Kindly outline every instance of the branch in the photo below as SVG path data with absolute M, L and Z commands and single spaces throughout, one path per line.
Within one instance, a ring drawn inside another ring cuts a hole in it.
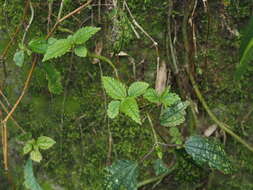
M 88 6 L 92 1 L 93 0 L 90 0 L 78 8 L 66 15 L 60 19 L 58 20 L 57 21 L 50 32 L 48 34 L 46 38 L 47 39 L 50 37 L 55 30 L 59 24 L 68 18 L 72 16 L 80 11 L 84 8 Z
M 193 86 L 193 88 L 199 100 L 210 117 L 220 128 L 229 134 L 233 137 L 239 142 L 252 152 L 253 152 L 253 147 L 250 145 L 239 136 L 236 134 L 231 130 L 230 129 L 231 127 L 224 123 L 218 120 L 218 119 L 212 112 L 205 101 L 194 79 L 194 78 L 190 72 L 188 70 L 188 74 L 191 82 Z

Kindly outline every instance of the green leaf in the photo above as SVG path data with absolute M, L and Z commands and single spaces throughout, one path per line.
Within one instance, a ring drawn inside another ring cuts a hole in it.
M 80 57 L 86 57 L 88 52 L 87 48 L 84 46 L 78 46 L 80 47 L 76 47 L 74 50 L 75 54 Z
M 42 189 L 39 184 L 38 184 L 33 172 L 33 169 L 32 160 L 28 159 L 26 163 L 24 169 L 24 179 L 25 179 L 24 183 L 25 187 L 31 190 L 42 190 Z
M 137 97 L 145 93 L 145 92 L 149 86 L 149 84 L 145 82 L 135 82 L 131 84 L 128 90 L 128 95 L 132 97 Z
M 50 148 L 56 143 L 52 138 L 44 136 L 42 136 L 37 139 L 37 144 L 39 148 L 45 150 Z
M 33 52 L 41 54 L 45 54 L 47 50 L 48 46 L 47 40 L 45 38 L 41 37 L 40 38 L 36 38 L 31 40 L 28 45 L 28 46 Z
M 71 49 L 72 45 L 71 41 L 67 39 L 62 39 L 55 41 L 53 44 L 49 45 L 42 61 L 44 62 L 53 58 L 56 58 L 61 56 L 65 54 Z
M 46 73 L 47 78 L 48 82 L 48 87 L 50 92 L 54 94 L 59 94 L 61 93 L 63 89 L 61 81 L 61 76 L 60 72 L 56 70 L 56 69 L 52 63 L 46 63 L 48 64 L 44 64 L 43 66 Z
M 116 117 L 119 113 L 120 105 L 120 101 L 112 101 L 108 104 L 107 115 L 110 116 L 108 117 L 112 119 Z
M 24 155 L 30 152 L 31 151 L 32 151 L 34 143 L 35 145 L 35 140 L 33 139 L 31 140 L 29 140 L 25 145 L 23 148 L 23 153 Z
M 187 102 L 181 102 L 181 101 L 175 104 L 170 107 L 164 109 L 160 117 L 160 122 L 162 126 L 169 126 L 171 127 L 176 126 L 181 124 L 185 121 L 185 117 L 186 113 L 185 110 L 187 107 L 189 103 Z
M 163 105 L 167 107 L 168 106 L 170 106 L 176 103 L 177 102 L 181 101 L 181 99 L 178 95 L 174 93 L 170 93 L 169 90 L 170 89 L 165 89 L 165 90 L 161 95 L 160 100 Z
M 120 107 L 120 111 L 127 115 L 128 116 L 133 120 L 138 123 L 141 124 L 141 120 L 140 117 L 138 105 L 135 99 L 135 98 L 132 97 L 128 97 L 122 101 Z
M 158 159 L 154 161 L 153 165 L 155 172 L 155 173 L 157 176 L 165 173 L 169 171 L 168 167 L 166 165 L 163 161 L 162 159 Z
M 172 136 L 171 143 L 173 143 L 181 145 L 183 143 L 183 139 L 181 134 L 178 128 L 176 127 L 170 127 L 169 130 L 169 134 Z
M 40 162 L 42 160 L 42 156 L 38 148 L 35 148 L 34 150 L 30 152 L 30 156 L 31 160 L 35 161 L 36 162 Z
M 24 50 L 19 50 L 21 51 L 16 52 L 14 55 L 13 59 L 16 65 L 20 67 L 22 67 L 24 62 L 25 55 Z
M 82 44 L 89 40 L 90 38 L 100 30 L 100 28 L 89 26 L 88 27 L 84 27 L 78 30 L 73 36 L 73 40 L 75 44 Z
M 119 81 L 111 77 L 102 77 L 102 82 L 106 92 L 111 98 L 122 100 L 123 99 L 127 96 L 126 92 L 126 88 L 124 84 L 123 84 Z
M 204 138 L 200 136 L 192 136 L 186 141 L 185 145 L 185 149 L 188 154 L 191 155 L 194 160 L 199 164 L 207 163 L 211 168 L 214 168 L 219 170 L 225 173 L 226 174 L 231 173 L 233 169 L 232 168 L 231 163 L 228 158 L 221 144 L 214 140 L 210 140 L 206 138 Z
M 160 98 L 155 89 L 151 88 L 149 88 L 145 93 L 143 97 L 149 101 L 149 102 L 154 103 L 159 103 L 160 102 Z
M 137 190 L 137 186 L 138 168 L 138 163 L 132 161 L 124 160 L 119 160 L 117 161 L 109 167 L 106 168 L 107 172 L 108 170 L 108 174 L 106 177 L 105 188 L 103 189 L 108 190 L 119 190 L 123 188 L 127 190 Z

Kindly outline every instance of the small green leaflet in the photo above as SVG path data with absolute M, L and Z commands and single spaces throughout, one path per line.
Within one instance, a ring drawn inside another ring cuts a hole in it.
M 47 50 L 48 44 L 47 45 L 47 40 L 45 38 L 41 37 L 40 38 L 36 38 L 31 40 L 28 45 L 28 46 L 33 52 L 41 54 L 45 54 Z
M 119 113 L 120 105 L 121 104 L 120 101 L 111 101 L 108 105 L 107 113 L 108 117 L 112 119 L 116 117 Z
M 151 88 L 149 88 L 145 93 L 143 97 L 149 101 L 149 102 L 154 103 L 160 103 L 160 98 L 155 89 Z
M 42 160 L 42 156 L 38 148 L 36 148 L 30 152 L 30 159 L 36 162 L 40 162 Z
M 58 40 L 52 44 L 48 46 L 47 50 L 44 56 L 42 61 L 44 62 L 53 58 L 56 58 L 61 56 L 65 54 L 71 49 L 72 45 L 71 41 L 68 39 L 60 39 Z
M 33 139 L 28 141 L 27 141 L 24 147 L 23 148 L 23 153 L 24 155 L 29 153 L 29 151 L 30 153 L 33 148 L 34 143 L 35 145 L 35 140 Z
M 138 163 L 132 161 L 126 160 L 118 160 L 109 167 L 106 168 L 106 169 L 108 173 L 106 177 L 106 180 L 104 185 L 104 189 L 107 190 L 119 190 L 123 188 L 127 190 L 137 190 L 137 186 L 138 168 Z
M 32 160 L 28 159 L 25 165 L 24 170 L 24 179 L 25 179 L 24 183 L 25 187 L 31 190 L 42 190 L 42 189 L 38 183 L 37 182 L 33 172 L 33 167 Z
M 131 84 L 128 90 L 128 95 L 132 97 L 137 97 L 145 93 L 145 92 L 149 86 L 149 84 L 145 82 L 135 82 Z
M 175 104 L 170 107 L 166 108 L 162 111 L 162 113 L 160 117 L 160 122 L 162 126 L 171 127 L 173 127 L 179 125 L 183 123 L 185 119 L 185 114 L 186 114 L 185 110 L 187 107 L 189 103 L 187 102 L 181 102 L 181 101 Z
M 75 48 L 74 51 L 77 56 L 82 57 L 86 57 L 88 52 L 87 48 L 84 46 L 79 46 Z
M 124 113 L 128 116 L 133 120 L 138 123 L 141 124 L 141 121 L 139 111 L 138 105 L 135 99 L 136 98 L 130 97 L 128 97 L 122 101 L 120 107 L 120 111 Z
M 39 148 L 45 150 L 50 148 L 56 143 L 52 138 L 44 136 L 40 136 L 37 140 L 37 144 Z
M 16 52 L 13 58 L 14 61 L 17 66 L 22 67 L 24 62 L 25 54 L 24 50 L 19 50 L 21 51 Z
M 76 44 L 82 44 L 89 40 L 90 38 L 100 30 L 100 28 L 89 26 L 88 27 L 84 27 L 78 30 L 73 36 L 73 42 Z
M 116 99 L 122 100 L 123 99 L 127 96 L 126 89 L 125 85 L 119 81 L 111 77 L 102 77 L 102 79 L 103 87 L 104 87 L 106 92 L 111 98 Z
M 170 89 L 165 89 L 165 90 L 161 95 L 160 100 L 161 102 L 165 107 L 170 106 L 176 103 L 177 102 L 181 101 L 181 99 L 178 95 L 174 93 L 170 93 L 169 90 Z
M 170 127 L 169 130 L 170 135 L 172 136 L 171 143 L 174 143 L 180 145 L 183 143 L 182 139 L 183 139 L 181 134 L 178 128 L 176 127 Z
M 153 164 L 153 168 L 154 168 L 156 176 L 163 174 L 169 171 L 168 167 L 166 165 L 163 161 L 162 159 L 159 159 L 155 160 Z
M 61 76 L 60 72 L 56 70 L 56 69 L 52 63 L 47 63 L 43 65 L 44 69 L 45 70 L 48 82 L 48 87 L 50 92 L 54 94 L 59 94 L 61 93 L 63 89 L 61 81 Z
M 191 136 L 186 142 L 184 146 L 187 153 L 192 156 L 193 160 L 200 164 L 206 163 L 212 168 L 218 169 L 226 174 L 231 173 L 233 169 L 232 168 L 231 163 L 228 158 L 221 144 L 214 140 L 212 140 L 199 136 Z

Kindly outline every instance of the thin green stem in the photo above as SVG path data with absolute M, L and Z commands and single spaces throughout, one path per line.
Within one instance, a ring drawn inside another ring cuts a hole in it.
M 193 86 L 193 88 L 199 100 L 210 117 L 218 126 L 233 137 L 239 142 L 252 152 L 253 152 L 253 147 L 250 145 L 239 136 L 236 134 L 231 130 L 230 129 L 231 127 L 224 123 L 223 123 L 220 121 L 218 119 L 212 112 L 208 106 L 201 93 L 194 79 L 194 78 L 190 72 L 188 70 L 189 77 L 191 82 Z
M 177 165 L 175 164 L 172 168 L 168 169 L 170 170 L 165 173 L 161 175 L 153 177 L 150 178 L 138 183 L 137 188 L 140 188 L 146 185 L 153 183 L 157 181 L 161 181 L 162 179 L 171 173 L 176 169 Z
M 111 60 L 103 56 L 92 53 L 89 52 L 88 55 L 89 57 L 96 58 L 109 64 L 113 69 L 117 78 L 119 78 L 118 73 L 118 72 L 115 66 L 111 61 Z

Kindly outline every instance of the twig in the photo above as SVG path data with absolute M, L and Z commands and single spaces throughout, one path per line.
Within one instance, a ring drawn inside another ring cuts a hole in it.
M 168 33 L 166 38 L 167 44 L 166 42 L 167 57 L 170 61 L 170 56 L 171 58 L 174 72 L 172 72 L 176 75 L 178 74 L 179 70 L 177 64 L 177 60 L 175 54 L 175 50 L 173 46 L 171 35 L 171 18 L 173 7 L 173 1 L 169 1 L 169 7 L 167 19 L 167 33 Z M 169 48 L 168 46 L 169 44 Z
M 132 14 L 128 6 L 128 5 L 125 0 L 124 0 L 123 4 L 126 8 L 132 20 L 132 21 L 136 27 L 140 29 L 142 33 L 146 36 L 152 41 L 154 46 L 156 50 L 157 58 L 157 65 L 159 66 L 160 57 L 159 54 L 158 46 L 158 42 L 155 41 L 140 25 L 136 20 Z
M 15 38 L 19 32 L 22 25 L 24 21 L 24 18 L 25 20 L 27 14 L 26 14 L 28 9 L 29 3 L 29 1 L 27 0 L 26 3 L 26 5 L 24 11 L 23 17 L 21 23 L 17 26 L 12 38 L 11 39 L 6 46 L 1 56 L 0 55 L 0 59 L 3 59 L 4 61 L 4 57 L 5 58 L 7 54 L 9 49 L 14 41 Z
M 28 24 L 26 28 L 25 27 L 25 32 L 24 32 L 22 40 L 22 43 L 23 45 L 28 31 L 33 21 L 34 17 L 34 9 L 30 0 L 29 3 L 31 12 L 31 16 Z
M 60 6 L 59 13 L 58 11 L 57 21 L 59 21 L 61 17 L 63 9 L 63 8 L 65 1 L 66 0 L 62 0 Z
M 47 25 L 47 33 L 49 33 L 51 22 L 52 11 L 53 1 L 49 1 L 51 2 L 48 2 L 48 10 Z
M 9 113 L 2 122 L 3 123 L 7 123 L 7 122 L 10 117 L 14 112 L 22 99 L 25 94 L 25 93 L 27 89 L 32 76 L 32 74 L 34 70 L 36 64 L 37 58 L 37 56 L 35 56 L 33 60 L 31 69 L 30 70 L 23 89 L 21 93 L 21 94 L 13 107 Z
M 225 131 L 233 137 L 239 142 L 252 152 L 253 152 L 253 147 L 250 145 L 240 137 L 231 130 L 230 129 L 231 127 L 224 123 L 223 123 L 220 121 L 218 119 L 212 112 L 209 108 L 202 95 L 195 81 L 195 80 L 190 72 L 188 70 L 188 74 L 194 90 L 199 100 L 210 117 L 221 129 Z
M 165 173 L 161 175 L 154 177 L 148 179 L 138 183 L 137 187 L 138 189 L 144 186 L 155 182 L 160 180 L 160 181 L 165 177 L 174 171 L 177 167 L 176 163 L 172 168 L 168 169 L 170 170 Z
M 89 52 L 88 55 L 89 57 L 96 58 L 109 64 L 113 69 L 117 78 L 119 78 L 117 69 L 116 68 L 114 64 L 107 58 L 103 56 L 92 53 Z
M 0 88 L 0 94 L 4 99 L 8 106 L 10 106 L 10 104 L 7 98 L 4 94 Z
M 11 116 L 12 117 L 10 117 L 16 126 L 24 133 L 26 133 L 24 129 L 19 125 L 15 119 Z M 0 99 L 0 104 L 3 109 L 4 110 L 6 114 L 8 114 L 8 110 L 5 106 L 1 100 Z
M 88 6 L 92 1 L 93 0 L 90 0 L 78 8 L 66 15 L 60 19 L 58 20 L 57 21 L 50 32 L 48 34 L 46 38 L 47 39 L 50 37 L 55 30 L 59 24 L 68 18 L 72 16 L 80 11 L 84 8 Z

